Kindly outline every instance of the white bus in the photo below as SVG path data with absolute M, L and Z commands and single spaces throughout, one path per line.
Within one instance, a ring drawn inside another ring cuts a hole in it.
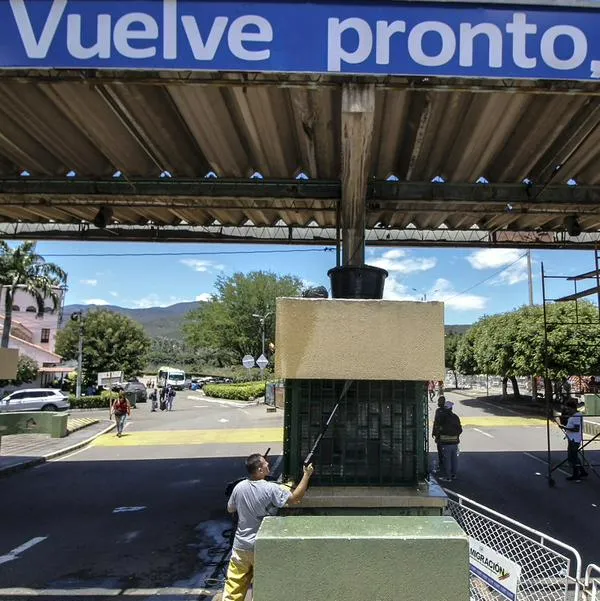
M 167 366 L 163 366 L 159 368 L 157 379 L 157 386 L 160 388 L 170 385 L 177 390 L 183 390 L 185 385 L 186 379 L 185 372 L 179 369 Z

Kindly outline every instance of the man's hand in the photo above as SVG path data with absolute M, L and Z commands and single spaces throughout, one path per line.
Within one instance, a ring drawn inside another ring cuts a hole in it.
M 310 478 L 314 472 L 314 468 L 312 464 L 308 464 L 307 466 L 304 466 L 303 471 L 304 471 L 304 475 Z

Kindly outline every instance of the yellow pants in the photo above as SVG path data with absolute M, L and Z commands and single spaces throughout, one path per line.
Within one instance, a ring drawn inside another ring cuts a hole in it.
M 253 579 L 254 563 L 254 551 L 245 551 L 233 549 L 227 572 L 224 595 L 222 601 L 244 601 Z

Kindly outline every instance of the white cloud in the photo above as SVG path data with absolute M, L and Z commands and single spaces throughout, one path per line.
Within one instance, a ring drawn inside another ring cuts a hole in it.
M 185 265 L 198 272 L 207 272 L 215 270 L 220 271 L 225 269 L 225 265 L 216 264 L 211 261 L 195 259 L 181 259 L 180 262 Z
M 80 283 L 86 285 L 93 286 L 97 286 L 98 282 L 98 280 L 96 279 L 83 279 L 85 280 L 80 280 Z
M 508 265 L 518 260 L 522 253 L 517 249 L 507 249 L 491 248 L 476 251 L 469 255 L 467 259 L 473 268 L 479 270 L 498 268 Z
M 165 298 L 160 298 L 156 293 L 151 293 L 145 297 L 125 302 L 126 306 L 143 309 L 155 307 L 165 307 L 180 303 L 199 301 L 206 301 L 211 299 L 211 293 L 204 293 L 197 295 L 194 299 L 172 296 Z
M 411 294 L 408 287 L 403 284 L 393 276 L 388 276 L 385 281 L 384 292 L 383 298 L 387 300 L 417 300 L 417 297 Z
M 95 299 L 89 299 L 82 301 L 87 305 L 94 305 L 101 306 L 107 305 L 111 304 L 107 301 L 103 299 L 99 299 L 93 298 Z
M 120 295 L 115 291 L 110 291 L 109 294 L 114 297 L 118 297 Z
M 464 311 L 483 310 L 486 306 L 488 299 L 485 297 L 466 293 L 458 295 L 451 282 L 443 278 L 438 278 L 433 285 L 431 289 L 427 294 L 427 299 L 433 301 L 440 301 L 444 302 L 446 307 L 459 311 Z
M 211 301 L 212 297 L 213 296 L 209 293 L 203 293 L 201 294 L 196 296 L 195 299 L 197 301 L 206 302 Z
M 384 252 L 380 258 L 370 261 L 371 265 L 382 268 L 391 273 L 409 274 L 411 273 L 428 271 L 436 266 L 437 262 L 437 258 L 414 258 L 408 255 L 407 251 L 400 249 L 395 249 Z
M 506 269 L 499 273 L 494 279 L 489 282 L 493 285 L 513 285 L 518 283 L 527 279 L 527 259 L 519 249 L 485 249 L 474 252 L 466 258 L 475 270 L 481 270 L 494 268 L 496 269 L 506 266 Z

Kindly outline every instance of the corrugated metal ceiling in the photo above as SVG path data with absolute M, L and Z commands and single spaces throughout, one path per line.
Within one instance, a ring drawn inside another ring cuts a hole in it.
M 203 178 L 211 171 L 220 178 L 248 178 L 257 171 L 265 178 L 292 179 L 302 172 L 313 180 L 340 180 L 341 79 L 327 77 L 267 76 L 244 74 L 36 74 L 0 73 L 0 178 L 14 178 L 26 170 L 34 179 L 63 178 L 72 170 L 78 179 L 109 180 L 117 170 L 132 186 L 137 179 L 156 180 L 164 171 L 174 178 Z M 370 178 L 385 179 L 394 174 L 401 182 L 429 182 L 438 175 L 449 183 L 472 183 L 483 176 L 492 184 L 520 184 L 526 177 L 541 185 L 565 183 L 572 178 L 585 185 L 600 185 L 600 86 L 593 84 L 557 84 L 552 88 L 542 82 L 440 82 L 396 78 L 377 81 L 375 122 Z M 113 213 L 119 224 L 220 225 L 238 226 L 250 223 L 259 226 L 285 225 L 304 227 L 313 221 L 321 227 L 336 227 L 335 202 L 322 200 L 309 207 L 301 203 L 269 206 L 232 198 L 214 207 L 201 195 L 184 207 L 169 206 L 169 199 L 148 206 L 147 199 L 132 196 L 127 206 L 116 206 Z M 555 209 L 547 201 L 544 220 L 530 211 L 507 213 L 505 205 L 474 207 L 447 205 L 401 204 L 369 208 L 368 226 L 372 228 L 384 220 L 389 227 L 469 229 L 474 226 L 496 230 L 563 229 L 563 212 L 581 209 L 577 205 Z M 0 192 L 0 222 L 77 223 L 91 220 L 106 199 L 95 193 L 73 198 L 73 206 L 52 204 L 65 195 L 38 194 L 36 203 L 14 204 L 15 196 Z M 597 205 L 587 205 L 584 228 L 600 229 Z

